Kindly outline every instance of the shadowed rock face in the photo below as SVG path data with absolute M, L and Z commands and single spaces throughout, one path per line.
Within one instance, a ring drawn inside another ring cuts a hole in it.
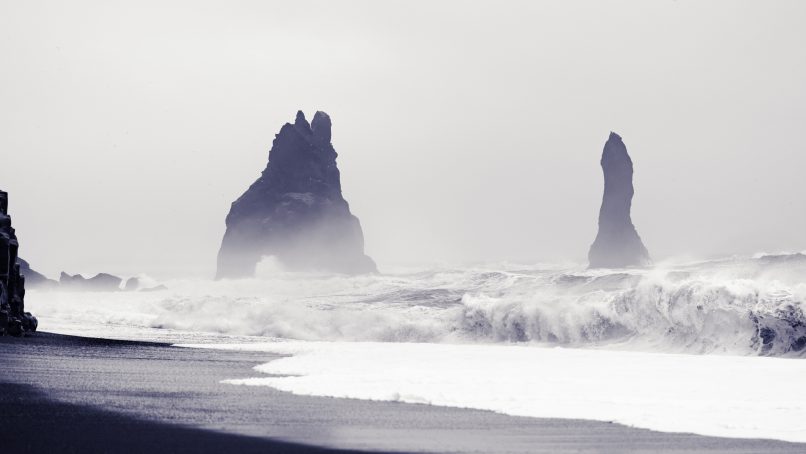
M 19 243 L 8 212 L 8 194 L 0 190 L 0 335 L 9 334 L 16 336 L 21 336 L 28 332 L 32 332 L 36 330 L 38 323 L 36 318 L 31 313 L 24 310 L 25 288 L 25 277 L 21 272 L 21 267 L 18 261 Z
M 611 132 L 608 140 L 605 145 L 601 161 L 605 182 L 603 200 L 599 217 L 599 232 L 589 252 L 590 268 L 615 268 L 647 265 L 651 263 L 649 255 L 632 223 L 630 213 L 634 191 L 632 179 L 633 175 L 633 165 L 620 136 Z
M 269 162 L 262 174 L 232 206 L 226 220 L 227 229 L 219 252 L 217 278 L 253 277 L 257 263 L 265 256 L 275 256 L 286 269 L 302 271 L 325 271 L 353 274 L 377 271 L 375 264 L 364 252 L 364 240 L 359 220 L 350 213 L 349 206 L 342 196 L 339 171 L 336 164 L 337 154 L 331 143 L 331 119 L 323 112 L 317 112 L 310 125 L 302 112 L 298 112 L 294 124 L 286 123 L 275 137 L 269 156 Z

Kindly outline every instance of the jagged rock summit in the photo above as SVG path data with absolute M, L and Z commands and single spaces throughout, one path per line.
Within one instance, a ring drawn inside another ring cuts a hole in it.
M 589 252 L 590 268 L 618 268 L 650 265 L 651 261 L 647 250 L 643 244 L 631 220 L 631 204 L 634 193 L 633 180 L 633 164 L 621 137 L 612 131 L 602 153 L 601 164 L 604 175 L 604 194 L 599 216 L 599 228 L 597 236 Z
M 364 254 L 364 239 L 359 221 L 351 212 L 341 192 L 340 175 L 336 162 L 337 154 L 331 143 L 331 119 L 325 112 L 317 112 L 309 124 L 303 113 L 299 111 L 293 124 L 286 123 L 274 139 L 267 166 L 260 176 L 241 197 L 234 202 L 226 219 L 226 230 L 218 256 L 217 278 L 253 277 L 257 265 L 263 257 L 274 256 L 287 270 L 306 271 L 323 271 L 353 274 L 375 272 L 376 266 L 372 259 Z

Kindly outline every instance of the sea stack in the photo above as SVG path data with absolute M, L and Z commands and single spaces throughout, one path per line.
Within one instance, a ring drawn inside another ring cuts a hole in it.
M 28 332 L 35 331 L 38 323 L 36 317 L 24 311 L 25 285 L 25 278 L 20 271 L 20 266 L 17 261 L 19 245 L 8 211 L 8 196 L 6 192 L 0 191 L 0 335 L 7 334 L 15 336 L 21 336 Z
M 602 153 L 601 164 L 604 175 L 604 193 L 598 221 L 599 227 L 598 234 L 589 252 L 590 268 L 618 268 L 650 265 L 651 261 L 647 250 L 643 244 L 631 220 L 631 204 L 634 193 L 633 180 L 633 164 L 621 137 L 612 131 Z
M 274 256 L 285 269 L 293 271 L 320 271 L 353 274 L 376 272 L 376 266 L 372 259 L 364 254 L 364 239 L 359 221 L 350 211 L 348 203 L 342 196 L 339 171 L 336 162 L 337 154 L 331 143 L 331 119 L 325 112 L 317 112 L 309 124 L 302 111 L 298 111 L 294 124 L 286 123 L 274 139 L 267 166 L 260 176 L 241 197 L 234 202 L 226 219 L 226 230 L 218 256 L 217 278 L 240 278 L 253 276 L 257 265 L 263 257 Z

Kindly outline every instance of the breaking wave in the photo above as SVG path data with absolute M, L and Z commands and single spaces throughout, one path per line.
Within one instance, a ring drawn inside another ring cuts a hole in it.
M 661 265 L 645 270 L 587 270 L 583 268 L 549 266 L 531 267 L 501 266 L 460 269 L 408 270 L 389 274 L 352 277 L 274 273 L 262 279 L 211 282 L 190 280 L 167 282 L 169 291 L 147 293 L 79 293 L 31 291 L 28 306 L 45 321 L 60 319 L 110 325 L 122 325 L 310 340 L 388 341 L 403 342 L 530 342 L 582 347 L 605 347 L 654 350 L 672 352 L 788 356 L 806 357 L 806 254 L 729 259 L 683 265 Z

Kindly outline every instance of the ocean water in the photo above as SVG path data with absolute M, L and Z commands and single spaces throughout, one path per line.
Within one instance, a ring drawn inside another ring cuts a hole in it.
M 498 264 L 463 268 L 411 269 L 357 277 L 269 272 L 256 279 L 229 281 L 178 280 L 167 282 L 168 291 L 103 293 L 30 291 L 26 306 L 40 318 L 41 330 L 103 337 L 166 341 L 196 348 L 247 349 L 292 355 L 257 367 L 253 377 L 232 377 L 226 384 L 264 386 L 304 395 L 399 401 L 482 409 L 523 416 L 574 418 L 610 421 L 656 430 L 736 437 L 754 437 L 806 442 L 806 314 L 806 254 L 730 258 L 698 263 L 662 263 L 649 269 L 588 270 L 580 266 Z

